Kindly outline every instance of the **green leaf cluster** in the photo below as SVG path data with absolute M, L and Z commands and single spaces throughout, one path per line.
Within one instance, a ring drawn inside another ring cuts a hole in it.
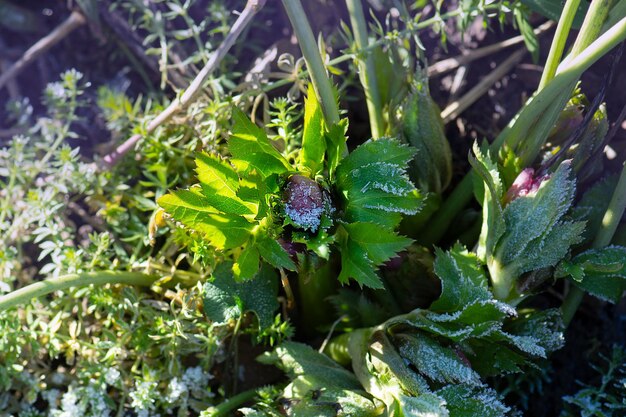
M 293 167 L 274 146 L 264 131 L 253 123 L 238 109 L 233 109 L 232 116 L 234 124 L 228 141 L 229 161 L 217 155 L 202 152 L 196 155 L 196 171 L 199 183 L 185 190 L 175 190 L 159 199 L 158 203 L 174 220 L 204 237 L 212 247 L 233 258 L 233 273 L 239 280 L 252 279 L 258 272 L 262 261 L 278 268 L 297 270 L 296 263 L 278 242 L 279 238 L 305 244 L 307 249 L 327 259 L 334 243 L 339 247 L 342 265 L 339 281 L 346 284 L 352 278 L 365 287 L 381 288 L 382 284 L 376 272 L 377 267 L 408 246 L 411 241 L 395 233 L 403 214 L 414 214 L 420 209 L 422 199 L 406 174 L 406 166 L 415 154 L 413 149 L 389 138 L 366 142 L 343 159 L 341 153 L 345 145 L 347 120 L 327 128 L 314 93 L 311 88 L 305 102 L 302 148 Z M 311 230 L 300 223 L 284 201 L 284 184 L 295 175 L 308 178 L 322 190 L 325 205 L 318 223 L 322 226 Z

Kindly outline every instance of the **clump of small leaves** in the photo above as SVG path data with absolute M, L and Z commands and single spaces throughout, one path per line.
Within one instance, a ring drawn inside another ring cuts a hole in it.
M 593 416 L 600 417 L 614 417 L 622 415 L 626 412 L 626 352 L 622 346 L 613 346 L 610 357 L 604 356 L 600 356 L 603 364 L 597 365 L 592 365 L 593 369 L 599 374 L 600 380 L 598 385 L 586 385 L 574 395 L 562 397 L 565 403 L 564 411 L 561 413 L 561 417 L 578 416 L 589 417 Z

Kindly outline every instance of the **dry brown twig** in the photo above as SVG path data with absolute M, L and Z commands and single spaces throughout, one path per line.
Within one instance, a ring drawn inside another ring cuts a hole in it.
M 0 75 L 0 90 L 11 80 L 18 75 L 25 68 L 53 46 L 62 40 L 77 28 L 86 23 L 85 17 L 79 11 L 73 11 L 69 17 L 49 34 L 42 38 L 26 51 L 19 60 L 18 60 L 6 71 Z
M 169 106 L 148 124 L 145 130 L 145 134 L 150 134 L 160 126 L 169 120 L 176 114 L 195 101 L 201 91 L 202 86 L 208 77 L 217 67 L 226 55 L 237 39 L 259 11 L 265 4 L 267 0 L 248 0 L 247 4 L 231 28 L 225 39 L 211 56 L 207 63 L 194 79 L 184 93 L 180 97 L 173 100 Z M 141 134 L 135 134 L 128 139 L 109 154 L 103 158 L 106 165 L 110 167 L 114 165 L 128 152 L 135 146 L 142 136 Z
M 501 51 L 509 47 L 519 44 L 523 42 L 523 36 L 520 35 L 515 37 L 490 45 L 470 51 L 461 55 L 449 58 L 436 62 L 428 67 L 428 76 L 432 77 L 449 72 L 459 67 L 484 57 Z M 534 31 L 536 36 L 543 34 L 556 24 L 552 21 L 548 21 L 537 27 Z
M 528 51 L 523 47 L 509 56 L 506 60 L 501 63 L 490 73 L 485 77 L 469 91 L 459 99 L 449 104 L 441 113 L 444 123 L 446 123 L 454 119 L 481 97 L 492 85 L 506 75 L 515 65 L 521 61 L 524 56 Z

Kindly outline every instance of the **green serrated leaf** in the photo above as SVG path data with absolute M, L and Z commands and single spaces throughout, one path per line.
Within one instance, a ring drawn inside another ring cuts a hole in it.
M 283 156 L 275 149 L 267 137 L 264 131 L 253 123 L 248 118 L 242 111 L 237 108 L 233 108 L 232 113 L 234 124 L 231 135 L 228 141 L 228 148 L 234 160 L 242 161 L 258 171 L 265 177 L 275 173 L 285 173 L 293 169 Z
M 366 208 L 352 204 L 348 204 L 345 210 L 343 218 L 349 222 L 365 222 L 378 224 L 392 230 L 396 228 L 400 223 L 402 219 L 401 213 L 397 212 L 391 212 L 375 209 Z
M 337 169 L 338 181 L 347 181 L 352 171 L 371 163 L 376 162 L 381 162 L 406 167 L 408 163 L 413 157 L 415 153 L 414 149 L 392 138 L 382 138 L 375 140 L 369 140 L 358 147 L 345 158 L 341 162 Z
M 366 193 L 370 190 L 378 190 L 398 196 L 405 196 L 416 190 L 413 184 L 405 173 L 406 168 L 398 165 L 385 162 L 373 162 L 353 170 L 349 176 L 338 182 L 338 186 L 342 189 L 354 189 L 358 190 L 362 193 Z
M 416 192 L 406 195 L 396 195 L 375 189 L 371 189 L 364 193 L 357 193 L 350 194 L 349 199 L 348 210 L 358 211 L 358 208 L 378 210 L 385 213 L 399 213 L 407 215 L 413 215 L 419 212 L 423 202 L 421 196 Z
M 441 312 L 450 312 L 459 311 L 473 302 L 491 299 L 491 294 L 487 287 L 487 278 L 479 260 L 474 254 L 457 244 L 448 253 L 436 248 L 436 257 L 434 268 L 436 274 L 442 281 L 442 293 L 439 299 L 432 303 L 430 310 Z
M 163 196 L 158 200 L 158 204 L 175 220 L 187 227 L 204 235 L 211 245 L 218 249 L 231 249 L 241 245 L 247 241 L 254 226 L 241 216 L 216 212 L 215 208 L 207 202 L 205 197 L 194 190 L 177 190 Z
M 236 263 L 235 262 L 232 269 L 235 276 L 239 280 L 248 280 L 253 278 L 259 270 L 260 255 L 258 249 L 253 245 L 249 245 L 238 255 Z
M 258 318 L 260 330 L 267 328 L 273 323 L 275 311 L 280 307 L 277 300 L 278 290 L 278 279 L 274 271 L 266 266 L 262 268 L 255 279 L 243 282 L 236 282 L 232 272 L 232 262 L 225 262 L 218 265 L 212 275 L 212 280 L 205 283 L 203 289 L 203 305 L 205 313 L 210 320 L 222 324 L 239 317 L 245 312 L 249 311 L 254 313 Z
M 313 176 L 323 169 L 324 156 L 326 149 L 326 143 L 324 137 L 324 120 L 322 111 L 313 88 L 312 84 L 309 84 L 307 96 L 305 100 L 304 121 L 302 145 L 302 149 L 300 155 L 300 164 L 310 170 Z
M 399 235 L 385 227 L 374 223 L 358 223 L 343 224 L 343 227 L 348 231 L 349 239 L 357 244 L 366 251 L 368 258 L 372 261 L 375 266 L 379 265 L 387 261 L 393 257 L 399 252 L 405 249 L 412 243 L 411 239 Z
M 619 246 L 610 246 L 599 249 L 592 249 L 584 252 L 578 255 L 560 267 L 557 271 L 557 276 L 563 276 L 570 275 L 574 280 L 575 284 L 584 290 L 597 297 L 615 303 L 619 302 L 626 290 L 626 248 Z
M 237 192 L 239 188 L 239 178 L 234 169 L 227 163 L 223 161 L 217 156 L 211 155 L 204 153 L 199 153 L 196 157 L 197 172 L 203 194 L 208 202 L 218 210 L 225 213 L 240 215 L 254 214 L 255 208 L 254 204 L 246 203 L 237 196 Z
M 342 246 L 341 255 L 341 260 L 342 268 L 337 280 L 343 284 L 347 284 L 351 278 L 356 280 L 361 286 L 365 286 L 376 289 L 383 288 L 382 281 L 375 272 L 375 267 L 372 262 L 368 257 L 366 251 L 356 243 L 348 239 Z
M 290 256 L 280 244 L 275 240 L 267 237 L 257 239 L 256 247 L 262 258 L 271 265 L 277 268 L 284 268 L 290 270 L 295 271 L 297 268 Z

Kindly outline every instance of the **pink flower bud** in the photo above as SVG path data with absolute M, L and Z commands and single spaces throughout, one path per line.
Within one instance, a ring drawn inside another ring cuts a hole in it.
M 535 177 L 535 170 L 532 168 L 526 168 L 519 174 L 507 192 L 506 201 L 510 202 L 516 199 L 516 198 L 535 194 L 538 190 L 541 184 L 551 176 L 546 175 Z

